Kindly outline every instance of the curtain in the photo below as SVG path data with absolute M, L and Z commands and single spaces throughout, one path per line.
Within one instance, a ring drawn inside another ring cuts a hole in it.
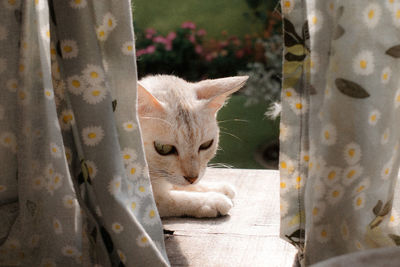
M 399 125 L 400 107 L 400 91 L 398 74 L 400 70 L 400 1 L 332 0 L 328 1 L 306 0 L 281 0 L 284 24 L 284 57 L 282 103 L 282 113 L 280 129 L 281 221 L 281 237 L 298 248 L 298 262 L 304 267 L 337 256 L 355 252 L 400 245 L 399 189 L 396 184 L 400 160 L 399 153 L 400 129 Z
M 72 0 L 65 1 L 41 0 L 28 1 L 13 0 L 1 0 L 0 8 L 0 266 L 168 266 L 160 220 L 153 198 L 142 146 L 136 111 L 136 74 L 135 51 L 130 0 L 110 1 Z

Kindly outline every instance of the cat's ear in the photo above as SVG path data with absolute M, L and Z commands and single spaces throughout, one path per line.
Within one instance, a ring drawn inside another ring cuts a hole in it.
M 139 116 L 145 116 L 145 115 L 164 112 L 164 109 L 162 105 L 140 82 L 137 83 L 138 101 L 138 110 Z
M 213 79 L 205 80 L 200 82 L 195 85 L 195 89 L 197 96 L 198 100 L 208 100 L 206 107 L 210 109 L 213 112 L 217 112 L 224 104 L 228 96 L 242 88 L 249 77 L 247 76 L 237 76 L 231 77 L 217 79 Z

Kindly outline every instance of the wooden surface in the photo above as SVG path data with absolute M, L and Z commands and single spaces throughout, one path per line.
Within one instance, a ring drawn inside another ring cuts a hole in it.
M 167 235 L 165 240 L 168 254 L 172 266 L 209 267 L 281 267 L 292 266 L 293 261 L 296 250 L 289 244 L 279 238 L 279 176 L 277 171 L 263 170 L 223 169 L 208 169 L 203 181 L 224 181 L 233 184 L 236 188 L 237 194 L 234 200 L 234 207 L 230 212 L 229 216 L 212 219 L 170 218 L 163 220 L 164 229 L 174 232 Z

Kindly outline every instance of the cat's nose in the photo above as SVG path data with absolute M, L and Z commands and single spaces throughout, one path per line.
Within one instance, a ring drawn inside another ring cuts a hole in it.
M 191 184 L 193 184 L 198 178 L 198 176 L 191 177 L 189 176 L 184 176 L 185 181 L 186 180 Z

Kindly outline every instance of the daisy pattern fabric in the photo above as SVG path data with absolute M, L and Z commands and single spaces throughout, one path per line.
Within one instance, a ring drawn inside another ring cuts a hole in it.
M 284 56 L 281 123 L 280 127 L 281 223 L 281 237 L 299 249 L 297 259 L 304 267 L 336 256 L 373 248 L 400 246 L 399 190 L 397 180 L 399 165 L 399 151 L 400 129 L 398 121 L 400 114 L 400 80 L 395 73 L 399 73 L 400 53 L 400 2 L 396 1 L 331 0 L 327 1 L 307 0 L 281 0 L 284 26 Z
M 164 244 L 161 223 L 152 194 L 135 110 L 136 100 L 136 69 L 130 1 L 105 1 L 79 0 L 57 1 L 49 0 L 21 1 L 2 1 L 0 6 L 0 117 L 0 266 L 169 266 Z

